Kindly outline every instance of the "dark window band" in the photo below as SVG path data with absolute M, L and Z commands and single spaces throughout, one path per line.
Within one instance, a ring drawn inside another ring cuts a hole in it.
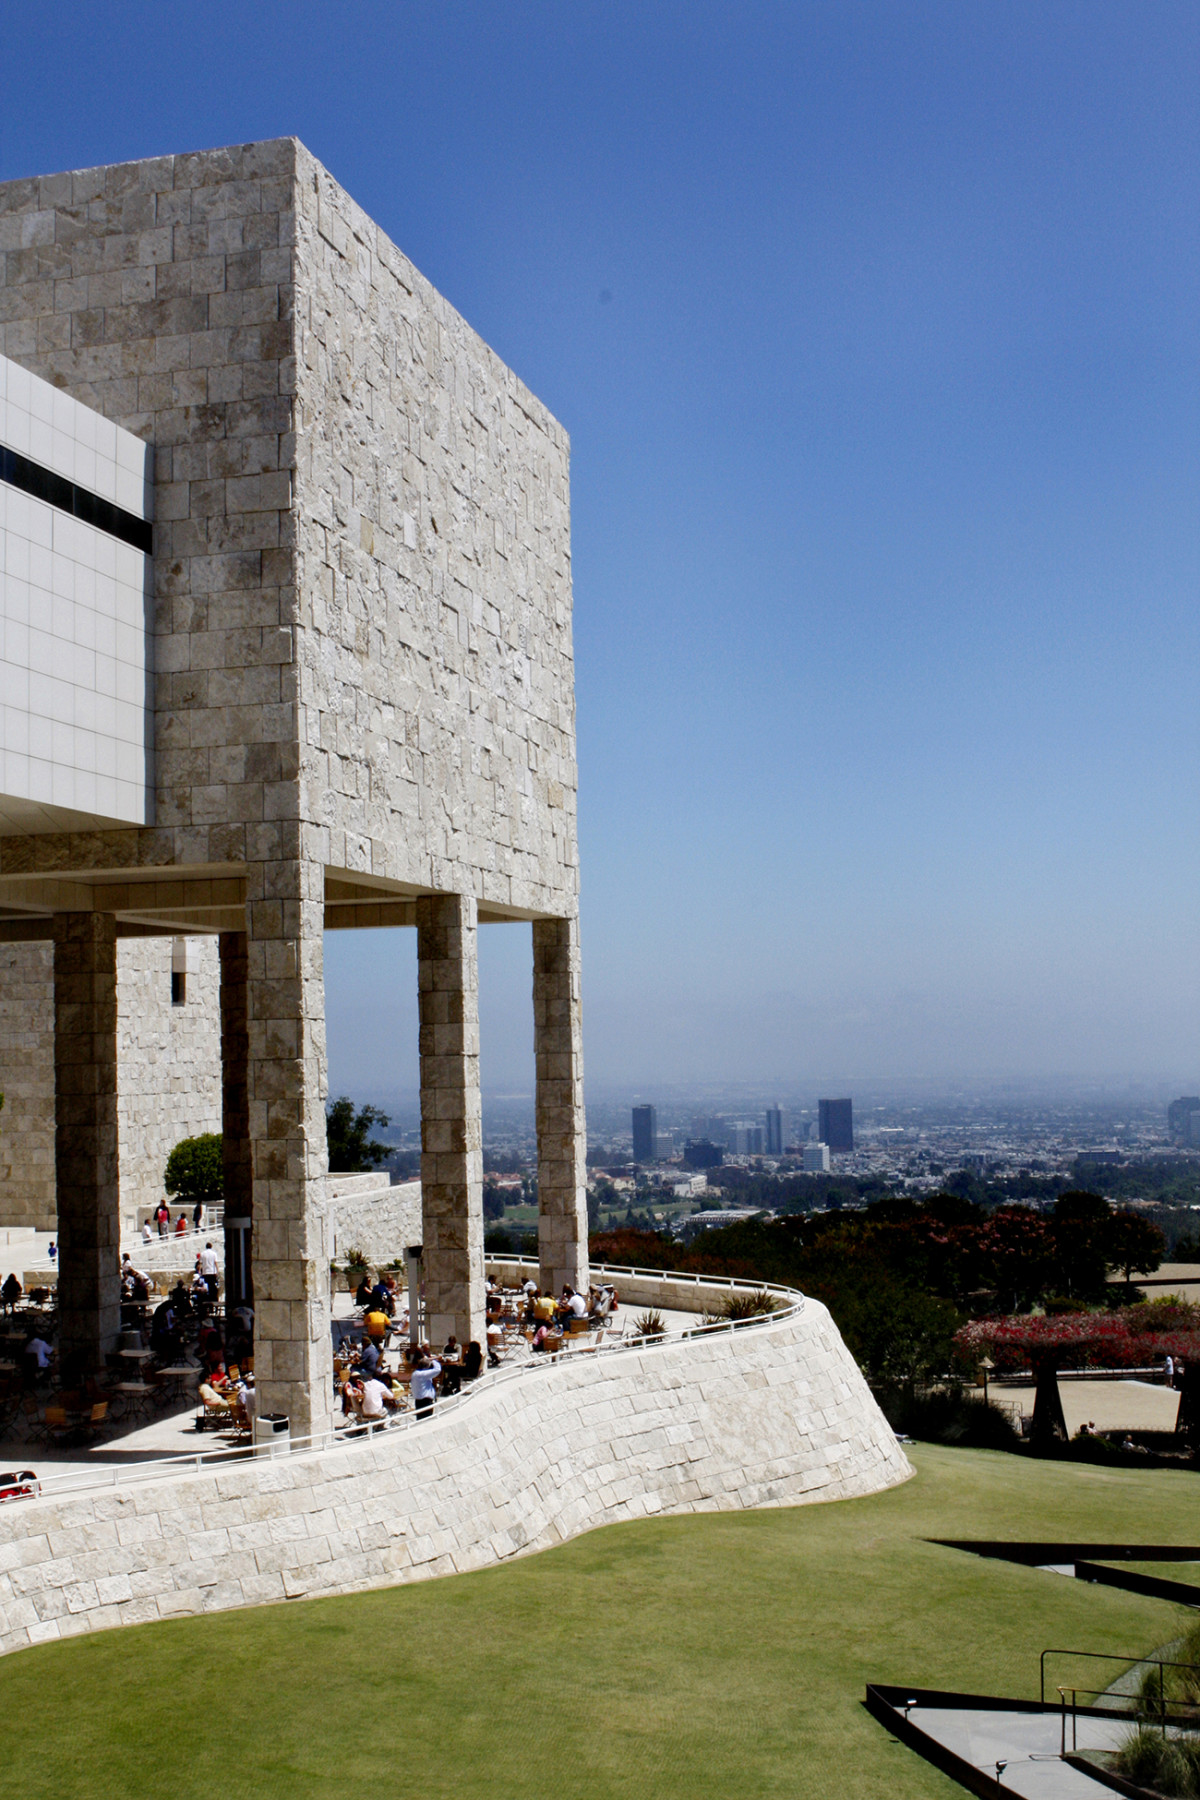
M 61 510 L 147 554 L 152 552 L 152 527 L 150 523 L 3 446 L 0 446 L 0 479 L 20 490 Z

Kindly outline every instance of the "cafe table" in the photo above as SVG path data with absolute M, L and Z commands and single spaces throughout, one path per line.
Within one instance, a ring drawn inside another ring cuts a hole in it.
M 152 1385 L 143 1381 L 128 1381 L 115 1384 L 115 1392 L 125 1396 L 125 1408 L 126 1416 L 142 1418 L 148 1418 L 150 1397 L 157 1391 Z

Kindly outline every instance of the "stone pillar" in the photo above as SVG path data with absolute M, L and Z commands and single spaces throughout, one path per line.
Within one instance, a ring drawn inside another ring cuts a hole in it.
M 115 916 L 103 913 L 58 913 L 54 915 L 55 1133 L 61 1366 L 82 1360 L 89 1371 L 101 1368 L 106 1354 L 115 1348 L 120 1327 L 120 1231 L 117 1078 L 117 945 Z
M 420 896 L 416 903 L 418 939 L 422 1159 L 421 1166 L 425 1293 L 428 1335 L 436 1350 L 452 1331 L 462 1343 L 485 1342 L 486 1322 L 484 1275 L 482 1193 L 482 1136 L 478 1060 L 477 906 L 471 895 Z
M 248 1122 L 253 1181 L 253 1284 L 255 1299 L 255 1366 L 258 1412 L 287 1414 L 293 1437 L 328 1430 L 332 1423 L 332 1364 L 329 1245 L 325 1197 L 327 1158 L 324 1106 L 326 1086 L 323 964 L 324 870 L 320 862 L 300 859 L 247 866 Z
M 565 1284 L 585 1292 L 589 1281 L 586 1182 L 586 1137 L 583 1087 L 579 929 L 577 918 L 537 919 L 533 924 L 533 991 L 536 1071 L 540 1287 L 557 1295 Z
M 253 1170 L 249 1131 L 249 1044 L 247 983 L 248 941 L 245 931 L 219 933 L 225 1262 L 225 1300 L 227 1308 L 253 1301 L 252 1256 Z

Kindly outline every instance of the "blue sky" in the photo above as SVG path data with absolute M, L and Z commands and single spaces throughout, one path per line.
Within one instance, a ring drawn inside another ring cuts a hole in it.
M 741 1079 L 800 1094 L 824 1079 L 1079 1077 L 1200 1080 L 1200 960 L 1197 956 L 1198 391 L 1200 15 L 1193 4 L 970 3 L 660 4 L 420 1 L 88 8 L 4 8 L 0 174 L 23 174 L 292 132 L 298 134 L 564 422 L 572 435 L 587 1064 L 598 1090 Z M 363 1091 L 410 1087 L 416 1071 L 411 933 L 329 943 L 331 1084 Z M 484 1081 L 517 1092 L 530 1085 L 527 932 L 500 926 L 482 934 Z

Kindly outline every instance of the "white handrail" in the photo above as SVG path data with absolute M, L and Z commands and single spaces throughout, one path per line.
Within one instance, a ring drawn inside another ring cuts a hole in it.
M 114 1487 L 125 1483 L 200 1473 L 261 1455 L 317 1454 L 362 1443 L 364 1438 L 413 1429 L 431 1416 L 408 1411 L 375 1425 L 365 1420 L 345 1429 L 289 1438 L 284 1444 L 249 1445 L 195 1453 L 183 1452 L 125 1465 L 106 1465 L 39 1479 L 39 1497 Z M 537 1360 L 485 1373 L 466 1390 L 437 1402 L 436 1413 L 439 1418 L 464 1406 L 484 1392 L 537 1376 L 545 1377 L 565 1359 L 585 1354 L 591 1357 L 652 1350 L 672 1341 L 676 1343 L 726 1332 L 786 1322 L 802 1313 L 806 1297 L 797 1290 L 761 1283 L 743 1283 L 753 1292 L 765 1291 L 788 1297 L 791 1303 L 776 1311 L 740 1320 L 724 1320 L 692 1327 L 676 1337 L 629 1338 L 589 1347 L 586 1352 L 557 1350 Z M 493 1262 L 533 1261 L 511 1257 L 494 1257 Z M 657 1279 L 673 1278 L 661 1271 L 646 1271 Z

